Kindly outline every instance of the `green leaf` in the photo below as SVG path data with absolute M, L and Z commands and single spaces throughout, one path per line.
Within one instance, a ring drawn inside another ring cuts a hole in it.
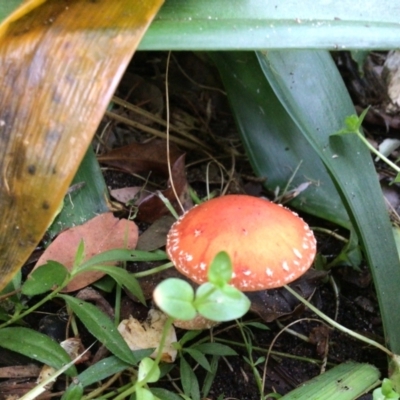
M 95 266 L 86 267 L 83 271 L 101 271 L 110 276 L 122 287 L 127 288 L 131 293 L 137 297 L 142 304 L 146 302 L 144 297 L 143 292 L 136 278 L 130 273 L 124 269 L 119 267 L 115 267 L 100 265 L 93 265 Z
M 184 333 L 184 334 L 179 341 L 180 345 L 182 346 L 189 341 L 191 341 L 202 333 L 202 331 L 196 330 L 191 330 Z
M 24 0 L 6 0 L 8 1 L 4 1 L 0 2 L 0 22 L 13 12 L 23 1 Z
M 199 364 L 207 371 L 211 372 L 211 368 L 209 363 L 207 359 L 202 352 L 201 353 L 198 349 L 190 348 L 191 347 L 184 349 L 184 352 L 188 354 Z
M 102 343 L 116 356 L 122 360 L 133 365 L 136 365 L 137 361 L 132 352 L 108 316 L 103 313 L 95 306 L 89 303 L 67 295 L 57 295 L 64 300 L 93 336 L 97 338 Z
M 397 3 L 389 0 L 372 0 L 361 4 L 350 0 L 344 0 L 327 4 L 323 2 L 287 0 L 283 3 L 266 2 L 265 0 L 167 0 L 138 47 L 142 50 L 244 50 L 264 49 L 321 48 L 334 50 L 343 49 L 378 49 L 397 48 L 399 44 L 400 28 L 398 21 L 398 12 Z
M 171 317 L 182 320 L 192 320 L 196 315 L 196 310 L 193 305 L 194 295 L 194 291 L 192 287 L 188 282 L 175 278 L 168 278 L 160 283 L 154 290 L 153 297 L 155 302 L 160 309 Z
M 82 386 L 83 388 L 91 385 L 109 377 L 130 367 L 132 365 L 123 361 L 117 357 L 113 356 L 106 358 L 87 368 L 81 373 L 76 377 L 77 384 L 73 382 L 66 391 L 66 395 L 70 390 L 73 391 L 76 385 Z M 146 349 L 132 352 L 138 364 L 144 357 L 148 357 L 153 351 L 153 349 Z M 68 399 L 76 399 L 72 397 L 68 397 Z
M 329 53 L 321 51 L 271 51 L 258 55 L 262 68 L 275 92 L 290 115 L 309 142 L 330 173 L 351 217 L 355 229 L 361 241 L 363 250 L 372 274 L 379 302 L 387 342 L 395 353 L 400 353 L 400 313 L 392 313 L 398 306 L 398 282 L 400 282 L 400 264 L 394 242 L 390 221 L 370 153 L 357 136 L 351 135 L 329 137 L 332 133 L 338 131 L 348 115 L 354 114 L 354 107 L 338 71 Z
M 72 383 L 64 393 L 61 398 L 61 400 L 81 400 L 83 396 L 83 386 L 80 382 L 76 383 L 78 384 Z
M 195 307 L 200 314 L 209 319 L 215 321 L 230 321 L 241 317 L 246 314 L 250 307 L 250 300 L 239 290 L 227 284 L 222 288 L 216 287 L 212 284 L 207 282 L 203 284 L 197 289 L 196 294 Z
M 83 239 L 81 239 L 78 246 L 76 253 L 74 258 L 73 269 L 74 270 L 84 262 L 85 256 L 85 244 Z
M 207 273 L 208 281 L 213 284 L 220 287 L 226 284 L 230 281 L 232 277 L 233 269 L 231 260 L 229 256 L 225 251 L 220 251 L 214 258 L 211 263 Z
M 202 353 L 211 355 L 226 356 L 233 356 L 237 355 L 237 352 L 230 347 L 226 345 L 218 343 L 205 343 L 197 345 L 196 345 L 191 348 L 196 349 Z
M 79 382 L 76 384 L 71 384 L 65 392 L 61 398 L 61 400 L 72 400 L 81 399 L 83 396 L 83 385 Z
M 89 147 L 70 186 L 69 192 L 64 198 L 64 205 L 61 211 L 48 230 L 48 232 L 51 238 L 60 232 L 71 227 L 82 224 L 100 214 L 110 210 L 107 203 L 108 195 L 108 190 L 101 170 L 92 146 Z
M 246 324 L 244 325 L 248 326 L 263 330 L 270 330 L 270 328 L 266 325 L 262 323 L 256 322 L 246 322 Z
M 160 376 L 160 370 L 157 364 L 155 367 L 155 361 L 148 357 L 146 357 L 140 362 L 138 372 L 138 380 L 141 381 L 145 380 L 145 381 L 150 383 L 159 381 Z
M 71 361 L 70 357 L 62 347 L 47 336 L 33 330 L 21 327 L 13 327 L 0 329 L 0 346 L 31 358 L 42 363 L 50 366 L 58 370 Z M 70 376 L 74 376 L 77 374 L 75 366 L 71 366 L 66 372 Z
M 350 363 L 344 363 L 333 368 L 327 372 L 314 378 L 282 397 L 281 400 L 308 400 L 312 399 L 325 400 L 337 399 L 344 400 L 352 400 L 357 398 L 363 394 L 366 390 L 371 388 L 378 382 L 380 374 L 376 367 L 368 364 Z
M 31 275 L 26 280 L 22 287 L 22 293 L 28 296 L 33 296 L 37 295 L 53 290 L 61 285 L 69 274 L 67 269 L 63 265 L 58 262 L 54 261 L 48 261 L 47 263 L 33 271 Z
M 211 364 L 210 365 L 211 371 L 207 372 L 206 376 L 204 379 L 202 389 L 202 394 L 206 399 L 211 388 L 218 370 L 219 358 L 221 358 L 217 355 L 213 355 L 211 360 Z
M 180 363 L 180 368 L 181 382 L 183 390 L 186 396 L 193 400 L 200 400 L 200 396 L 199 385 L 197 378 L 193 370 L 188 362 L 181 356 Z
M 93 266 L 106 263 L 112 261 L 121 261 L 119 262 L 128 261 L 134 262 L 145 261 L 153 261 L 166 260 L 167 256 L 165 252 L 161 251 L 157 251 L 151 252 L 136 250 L 120 249 L 116 249 L 112 250 L 109 250 L 97 255 L 92 257 L 84 263 L 78 268 L 76 272 L 84 272 L 85 269 Z
M 268 177 L 265 185 L 268 190 L 274 192 L 278 187 L 282 191 L 291 180 L 290 190 L 294 190 L 309 182 L 312 184 L 305 190 L 299 192 L 290 205 L 303 211 L 328 220 L 348 228 L 350 224 L 348 215 L 339 194 L 322 162 L 300 130 L 280 102 L 266 78 L 254 53 L 248 52 L 214 52 L 209 54 L 219 69 L 237 124 L 244 145 L 250 162 L 256 174 L 261 177 Z M 277 169 L 277 165 L 285 167 Z M 298 173 L 294 173 L 298 167 Z
M 136 399 L 139 400 L 155 400 L 155 398 L 151 391 L 148 390 L 148 389 L 141 387 L 137 387 L 136 390 Z
M 152 387 L 151 390 L 154 395 L 161 400 L 182 400 L 182 398 L 178 395 L 168 390 L 162 388 L 158 388 Z

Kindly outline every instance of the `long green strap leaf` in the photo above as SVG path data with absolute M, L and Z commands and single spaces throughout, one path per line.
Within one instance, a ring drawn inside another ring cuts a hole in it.
M 266 178 L 265 186 L 273 193 L 278 187 L 281 192 L 292 178 L 290 189 L 294 189 L 306 183 L 311 184 L 289 204 L 308 213 L 349 228 L 350 221 L 341 199 L 324 165 L 320 159 L 280 102 L 263 74 L 256 56 L 253 52 L 210 52 L 211 56 L 218 68 L 230 103 L 233 109 L 238 128 L 248 156 L 254 170 L 258 176 Z
M 261 0 L 167 0 L 140 44 L 139 49 L 144 50 L 228 50 L 295 48 L 322 48 L 336 50 L 397 48 L 399 44 L 400 31 L 398 3 L 390 0 L 373 0 L 366 2 L 347 0 L 326 3 L 313 0 L 274 2 Z
M 380 374 L 377 368 L 371 365 L 355 363 L 344 363 L 323 374 L 318 376 L 295 389 L 281 398 L 281 400 L 351 400 L 356 399 L 366 391 L 377 384 Z
M 364 252 L 372 273 L 380 306 L 387 343 L 393 352 L 400 353 L 400 313 L 394 312 L 400 303 L 400 264 L 393 237 L 391 226 L 371 156 L 366 148 L 357 137 L 349 135 L 339 137 L 330 135 L 341 129 L 347 116 L 354 113 L 353 105 L 337 69 L 329 53 L 324 51 L 302 51 L 273 51 L 266 53 L 258 53 L 258 57 L 265 74 L 278 97 L 290 115 L 321 159 L 331 175 L 340 193 L 363 245 Z

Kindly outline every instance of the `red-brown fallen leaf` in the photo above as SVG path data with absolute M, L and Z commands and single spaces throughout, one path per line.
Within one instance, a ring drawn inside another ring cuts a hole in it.
M 81 225 L 67 230 L 61 233 L 51 244 L 42 255 L 39 259 L 34 268 L 35 269 L 51 260 L 57 261 L 64 265 L 68 270 L 72 269 L 73 264 L 76 251 L 81 240 L 84 240 L 85 250 L 85 260 L 89 259 L 95 255 L 108 250 L 119 248 L 135 249 L 138 238 L 138 228 L 134 222 L 128 220 L 115 218 L 112 213 L 104 213 Z M 103 277 L 104 273 L 96 271 L 90 271 L 78 275 L 75 279 L 73 279 L 63 291 L 68 292 L 75 291 L 84 287 Z

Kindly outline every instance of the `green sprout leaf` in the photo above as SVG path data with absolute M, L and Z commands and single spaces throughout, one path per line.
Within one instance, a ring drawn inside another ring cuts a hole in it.
M 28 278 L 25 282 L 22 287 L 22 293 L 28 296 L 33 296 L 41 294 L 55 289 L 62 285 L 66 279 L 69 273 L 65 267 L 61 264 L 55 261 L 49 261 L 42 266 L 41 266 L 34 271 Z
M 152 393 L 152 392 L 145 388 L 141 387 L 137 387 L 136 390 L 136 399 L 145 400 L 156 400 L 156 399 Z
M 250 300 L 239 290 L 227 284 L 221 288 L 209 283 L 205 283 L 198 288 L 196 294 L 195 306 L 199 313 L 210 320 L 219 321 L 230 321 L 241 317 L 246 314 L 250 307 Z
M 84 262 L 85 256 L 85 247 L 84 242 L 85 241 L 81 240 L 77 249 L 74 260 L 73 267 L 73 271 Z
M 180 279 L 174 278 L 169 278 L 159 284 L 154 291 L 153 296 L 155 302 L 160 309 L 171 317 L 182 320 L 192 320 L 196 315 L 196 310 L 193 304 L 194 298 L 194 291 L 190 284 Z
M 225 251 L 220 251 L 215 257 L 212 262 L 208 271 L 208 280 L 216 286 L 221 287 L 228 283 L 231 280 L 233 271 L 232 263 L 229 256 Z
M 392 399 L 399 400 L 400 396 L 397 392 L 393 390 L 393 382 L 389 379 L 385 378 L 382 382 L 382 386 L 378 388 L 373 391 L 373 400 L 383 400 Z
M 155 363 L 155 361 L 148 357 L 146 357 L 140 362 L 138 372 L 138 380 L 141 381 L 145 380 L 144 381 L 152 383 L 158 381 L 160 377 L 160 370 L 158 366 L 154 367 Z

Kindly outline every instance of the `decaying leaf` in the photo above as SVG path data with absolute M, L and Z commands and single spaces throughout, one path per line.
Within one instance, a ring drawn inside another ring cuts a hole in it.
M 170 215 L 165 215 L 156 221 L 144 232 L 140 235 L 138 240 L 137 247 L 138 250 L 153 251 L 160 248 L 166 244 L 166 237 L 173 223 L 176 221 L 174 217 Z
M 245 293 L 251 299 L 251 306 L 250 310 L 258 314 L 265 322 L 271 322 L 278 318 L 285 316 L 294 314 L 297 309 L 303 305 L 284 288 L 279 288 L 277 289 L 265 290 L 261 291 L 249 292 Z M 328 274 L 327 272 L 310 269 L 300 278 L 289 285 L 299 293 L 303 298 L 309 298 L 315 290 L 319 281 Z
M 148 321 L 141 323 L 139 321 L 132 317 L 126 320 L 121 321 L 118 327 L 118 330 L 126 341 L 131 350 L 136 350 L 152 348 L 158 348 L 162 335 L 167 316 L 160 311 L 151 308 L 148 315 Z M 171 327 L 167 335 L 165 344 L 161 360 L 165 362 L 171 363 L 175 361 L 177 354 L 177 350 L 171 345 L 178 340 L 177 339 L 175 331 L 173 327 Z M 152 353 L 151 357 L 155 358 L 157 350 Z
M 73 265 L 75 254 L 81 240 L 83 240 L 85 248 L 85 261 L 95 255 L 105 251 L 117 248 L 122 248 L 135 249 L 138 238 L 138 228 L 134 222 L 128 220 L 115 218 L 112 213 L 104 213 L 83 224 L 67 230 L 63 232 L 52 242 L 39 259 L 34 268 L 35 269 L 46 263 L 49 260 L 54 260 L 59 262 L 64 265 L 67 269 L 71 270 Z M 78 275 L 75 279 L 73 279 L 63 291 L 68 292 L 80 289 L 90 284 L 104 276 L 104 273 L 99 271 L 89 271 Z
M 180 207 L 176 198 L 175 191 L 178 196 L 185 209 L 190 209 L 193 205 L 188 193 L 188 187 L 185 170 L 185 155 L 181 155 L 172 166 L 171 177 L 167 185 L 167 189 L 161 191 L 162 195 L 169 200 L 171 204 L 178 213 L 181 212 Z M 140 202 L 137 216 L 140 220 L 151 223 L 157 220 L 163 216 L 170 213 L 157 193 L 152 193 Z M 171 180 L 173 181 L 175 192 L 171 185 Z
M 128 173 L 145 173 L 143 174 L 154 173 L 159 174 L 165 177 L 168 177 L 168 169 L 167 164 L 168 160 L 167 155 L 167 146 L 166 141 L 157 139 L 146 143 L 133 143 L 129 145 L 115 149 L 98 157 L 99 162 L 111 166 L 116 167 Z M 170 161 L 173 165 L 182 154 L 182 151 L 175 145 L 171 142 L 170 147 Z
M 2 228 L 0 239 L 0 291 L 25 261 L 42 236 L 56 211 L 83 157 L 117 84 L 145 31 L 161 4 L 163 0 L 121 0 L 117 1 L 99 0 L 95 1 L 73 0 L 35 0 L 27 2 L 0 25 L 0 224 Z
M 113 166 L 130 173 L 141 173 L 153 179 L 154 174 L 158 174 L 165 178 L 169 176 L 166 146 L 166 142 L 162 140 L 154 140 L 145 144 L 134 143 L 129 145 L 112 151 L 99 157 L 100 162 Z M 142 188 L 134 187 L 114 190 L 111 194 L 119 200 L 134 199 L 134 203 L 138 208 L 137 218 L 142 221 L 151 223 L 157 220 L 164 215 L 169 214 L 168 210 L 158 195 L 157 191 L 151 190 L 151 185 L 146 185 Z M 171 174 L 175 189 L 181 203 L 186 204 L 185 208 L 191 208 L 192 204 L 188 194 L 188 187 L 185 170 L 185 156 L 176 145 L 171 144 L 170 151 Z M 180 208 L 176 199 L 175 193 L 171 186 L 171 179 L 167 184 L 167 188 L 160 192 L 168 199 L 176 210 L 180 213 Z

